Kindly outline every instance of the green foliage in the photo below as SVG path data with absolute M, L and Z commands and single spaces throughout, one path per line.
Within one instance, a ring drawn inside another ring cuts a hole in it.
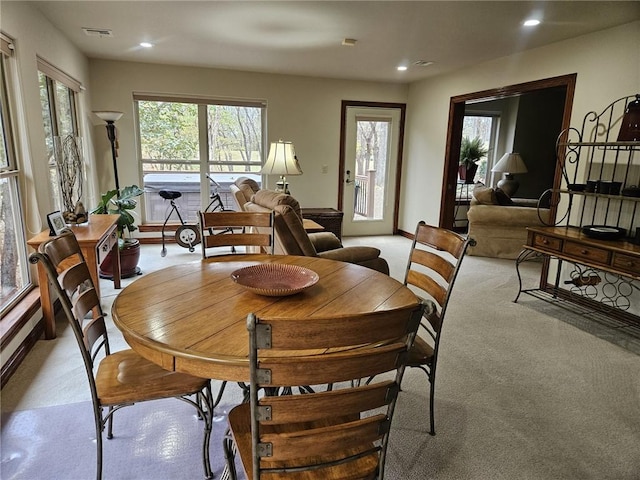
M 177 171 L 198 172 L 200 167 L 200 148 L 199 111 L 202 106 L 186 103 L 154 101 L 139 101 L 139 109 L 141 150 L 145 171 Z M 259 167 L 261 163 L 262 127 L 262 110 L 257 107 L 249 107 L 206 104 L 208 155 L 208 160 L 217 171 L 233 171 L 238 163 L 254 163 Z
M 482 158 L 486 156 L 488 152 L 488 148 L 485 147 L 483 140 L 479 137 L 471 139 L 465 135 L 462 140 L 460 154 L 460 165 L 470 166 L 474 164 Z
M 118 198 L 118 191 L 114 189 L 107 192 L 101 196 L 101 200 L 97 206 L 90 212 L 93 214 L 120 214 L 117 227 L 119 236 L 123 240 L 125 231 L 130 233 L 136 230 L 135 220 L 130 211 L 136 208 L 137 203 L 135 198 L 141 195 L 145 192 L 135 184 L 122 189 Z

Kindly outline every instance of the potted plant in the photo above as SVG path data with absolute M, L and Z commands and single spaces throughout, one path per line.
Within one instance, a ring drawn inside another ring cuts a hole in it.
M 477 162 L 487 155 L 488 151 L 480 137 L 475 137 L 473 140 L 466 136 L 462 140 L 460 152 L 459 173 L 460 179 L 464 181 L 466 185 L 474 182 L 474 178 L 478 167 Z
M 121 269 L 121 278 L 127 278 L 140 273 L 139 269 L 137 266 L 140 256 L 140 245 L 139 240 L 126 236 L 137 229 L 134 218 L 131 211 L 135 209 L 137 203 L 135 199 L 143 193 L 143 190 L 136 185 L 124 187 L 118 196 L 118 189 L 111 190 L 101 196 L 101 200 L 97 206 L 90 212 L 93 214 L 116 214 L 120 215 L 117 226 Z M 109 253 L 100 266 L 100 276 L 104 278 L 112 278 L 112 262 Z

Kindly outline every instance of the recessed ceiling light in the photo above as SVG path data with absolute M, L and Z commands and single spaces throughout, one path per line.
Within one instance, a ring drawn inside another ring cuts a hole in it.
M 540 24 L 541 23 L 540 20 L 534 19 L 530 19 L 523 22 L 524 27 L 525 26 L 536 26 Z
M 148 42 L 141 42 L 139 45 L 144 48 L 152 48 L 153 46 L 153 44 Z
M 420 60 L 413 62 L 413 65 L 422 67 L 426 67 L 434 64 L 434 62 L 432 61 Z
M 398 66 L 397 69 L 399 71 L 406 71 L 408 67 L 404 65 L 400 65 L 402 66 Z

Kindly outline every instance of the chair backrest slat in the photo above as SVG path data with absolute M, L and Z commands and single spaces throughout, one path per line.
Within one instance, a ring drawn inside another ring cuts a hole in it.
M 264 425 L 293 422 L 309 422 L 325 418 L 327 411 L 334 411 L 339 416 L 359 414 L 363 408 L 371 410 L 386 405 L 389 396 L 394 394 L 395 385 L 393 381 L 388 380 L 371 385 L 365 385 L 358 387 L 352 391 L 344 390 L 334 390 L 319 393 L 311 397 L 299 395 L 287 397 L 275 396 L 265 396 L 259 400 L 260 406 L 269 407 L 271 412 L 271 420 L 264 420 Z
M 271 254 L 273 250 L 274 235 L 273 230 L 273 212 L 248 212 L 224 211 L 206 212 L 198 211 L 202 242 L 202 250 L 203 258 L 208 258 L 207 249 L 215 247 L 255 247 L 261 251 Z
M 273 454 L 267 459 L 271 462 L 282 461 L 308 457 L 311 452 L 319 457 L 346 452 L 361 452 L 375 449 L 374 442 L 378 441 L 386 434 L 384 425 L 387 421 L 386 415 L 382 414 L 366 418 L 336 425 L 323 427 L 298 434 L 293 438 L 287 433 L 275 433 L 265 434 L 261 440 L 265 443 L 271 443 Z
M 382 338 L 386 340 L 400 338 L 412 329 L 410 312 L 413 308 L 407 308 L 388 311 L 373 312 L 359 316 L 345 316 L 343 322 L 339 316 L 327 318 L 313 318 L 312 322 L 309 318 L 289 319 L 270 318 L 269 323 L 271 330 L 271 348 L 276 349 L 282 348 L 295 349 L 310 349 L 340 347 L 370 343 L 372 338 Z
M 262 383 L 266 386 L 299 385 L 311 385 L 347 381 L 356 378 L 366 378 L 398 368 L 402 359 L 401 355 L 405 348 L 405 343 L 395 343 L 377 348 L 356 348 L 348 352 L 332 353 L 326 353 L 322 355 L 313 355 L 290 358 L 266 357 L 260 361 L 260 368 L 271 370 L 271 381 Z

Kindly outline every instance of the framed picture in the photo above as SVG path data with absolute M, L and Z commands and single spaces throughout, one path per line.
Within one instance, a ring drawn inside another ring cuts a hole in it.
M 62 215 L 60 211 L 56 211 L 47 215 L 47 220 L 50 230 L 50 236 L 54 236 L 58 235 L 67 228 L 67 226 Z

